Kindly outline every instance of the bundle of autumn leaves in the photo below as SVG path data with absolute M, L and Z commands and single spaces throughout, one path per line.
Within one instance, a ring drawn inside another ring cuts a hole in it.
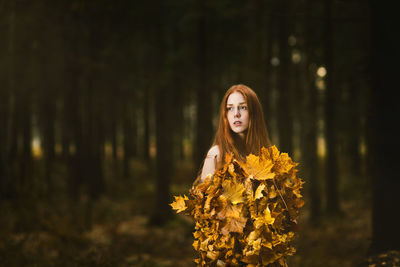
M 186 196 L 175 196 L 175 201 L 169 205 L 178 213 L 182 212 L 195 220 L 195 226 L 193 247 L 198 252 L 200 257 L 194 261 L 200 266 L 238 266 L 242 264 L 249 266 L 286 266 L 285 256 L 295 254 L 295 249 L 291 243 L 294 239 L 297 223 L 298 211 L 304 204 L 300 190 L 304 181 L 296 176 L 296 163 L 285 153 L 280 153 L 274 145 L 268 148 L 262 148 L 259 156 L 251 155 L 247 156 L 245 163 L 237 161 L 232 155 L 226 156 L 224 166 L 216 171 L 213 175 L 209 175 L 200 183 L 193 185 L 189 192 L 190 198 Z

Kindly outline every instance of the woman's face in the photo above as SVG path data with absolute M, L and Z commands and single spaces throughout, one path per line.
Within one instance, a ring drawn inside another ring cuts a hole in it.
M 234 92 L 229 95 L 227 102 L 226 106 L 227 112 L 227 117 L 231 130 L 243 138 L 245 136 L 245 132 L 248 128 L 249 122 L 249 116 L 248 107 L 246 101 L 243 96 L 240 92 Z

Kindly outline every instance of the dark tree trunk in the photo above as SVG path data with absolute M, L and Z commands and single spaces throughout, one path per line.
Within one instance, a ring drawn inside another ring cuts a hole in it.
M 327 0 L 325 3 L 325 18 L 324 41 L 324 47 L 326 66 L 327 73 L 326 78 L 326 87 L 325 110 L 325 120 L 326 124 L 325 135 L 327 147 L 326 168 L 326 185 L 327 209 L 328 213 L 336 213 L 340 210 L 339 206 L 338 185 L 339 180 L 338 173 L 337 153 L 336 126 L 336 117 L 335 104 L 337 97 L 337 90 L 334 84 L 334 64 L 333 60 L 334 56 L 333 51 L 334 37 L 332 16 L 333 2 L 332 0 Z
M 308 170 L 308 178 L 310 182 L 310 194 L 311 204 L 310 202 L 311 214 L 310 219 L 313 221 L 317 221 L 321 214 L 321 189 L 320 185 L 319 172 L 319 160 L 317 154 L 317 140 L 316 136 L 317 130 L 317 113 L 316 109 L 317 105 L 317 95 L 316 88 L 310 85 L 309 90 L 309 98 L 306 109 L 307 117 L 305 123 L 305 145 L 308 147 L 304 149 L 304 157 Z
M 80 112 L 81 94 L 77 82 L 79 74 L 75 71 L 76 67 L 71 66 L 71 84 L 71 89 L 66 92 L 68 92 L 65 99 L 64 112 L 66 120 L 65 125 L 66 126 L 65 131 L 66 139 L 68 139 L 68 151 L 71 144 L 74 149 L 70 152 L 68 152 L 68 189 L 70 198 L 75 201 L 78 200 L 80 187 L 83 181 L 83 176 L 82 172 L 83 166 L 82 162 L 83 158 L 82 151 L 82 125 Z
M 70 16 L 73 22 L 65 39 L 70 41 L 71 54 L 67 63 L 67 73 L 69 73 L 68 80 L 69 82 L 64 105 L 64 112 L 66 120 L 65 126 L 66 124 L 65 133 L 67 136 L 69 146 L 73 145 L 74 150 L 68 153 L 68 190 L 69 196 L 73 203 L 79 200 L 80 188 L 83 183 L 84 176 L 83 171 L 84 167 L 83 144 L 83 134 L 82 109 L 82 89 L 79 85 L 79 81 L 81 78 L 82 69 L 81 64 L 78 63 L 78 59 L 81 56 L 78 49 L 79 34 L 73 30 L 76 26 L 78 29 L 80 25 L 78 16 Z M 65 24 L 67 28 L 67 22 Z
M 143 156 L 147 164 L 151 163 L 150 162 L 150 95 L 151 97 L 149 90 L 151 89 L 144 89 L 143 110 L 143 119 L 144 127 L 143 148 Z
M 156 158 L 155 203 L 154 212 L 150 222 L 151 224 L 160 225 L 164 224 L 172 215 L 172 211 L 168 203 L 171 203 L 170 188 L 171 173 L 173 161 L 172 148 L 172 136 L 173 131 L 169 128 L 172 124 L 170 107 L 171 105 L 170 93 L 165 83 L 167 79 L 165 70 L 166 64 L 166 60 L 165 55 L 167 51 L 166 46 L 164 23 L 165 9 L 165 2 L 161 0 L 156 2 L 155 11 L 157 18 L 155 22 L 155 41 L 157 46 L 155 61 L 156 75 L 161 78 L 155 83 L 157 90 L 155 90 L 155 122 L 156 144 Z
M 321 191 L 319 173 L 320 166 L 317 151 L 317 122 L 318 118 L 317 113 L 317 107 L 318 103 L 317 98 L 317 90 L 315 86 L 315 80 L 314 75 L 307 69 L 311 61 L 312 63 L 311 41 L 313 37 L 312 25 L 313 24 L 310 18 L 310 14 L 311 0 L 306 0 L 304 10 L 306 14 L 304 24 L 305 24 L 304 31 L 304 36 L 305 40 L 304 45 L 304 70 L 306 74 L 304 76 L 304 97 L 303 102 L 304 106 L 302 127 L 303 131 L 302 154 L 307 175 L 307 179 L 309 180 L 310 208 L 310 220 L 313 222 L 317 222 L 321 215 Z
M 57 61 L 60 56 L 59 50 L 55 49 L 59 40 L 57 30 L 44 20 L 39 20 L 38 27 L 43 30 L 37 37 L 41 45 L 36 48 L 36 53 L 33 53 L 33 63 L 38 72 L 35 79 L 38 93 L 38 109 L 40 134 L 43 153 L 45 184 L 47 189 L 46 193 L 50 196 L 53 190 L 52 171 L 55 159 L 55 129 L 59 86 L 58 82 L 61 77 L 59 74 L 61 69 L 60 65 Z M 34 11 L 38 16 L 53 19 L 56 12 L 50 13 L 43 5 L 39 5 L 39 10 Z
M 360 140 L 362 135 L 361 126 L 362 113 L 361 113 L 359 101 L 358 99 L 361 93 L 357 85 L 348 89 L 349 91 L 349 102 L 347 106 L 349 107 L 348 111 L 349 119 L 347 126 L 348 146 L 347 150 L 349 155 L 350 163 L 350 171 L 355 177 L 359 179 L 361 174 L 361 168 L 362 164 L 360 152 Z
M 104 145 L 102 135 L 102 117 L 101 109 L 103 101 L 102 96 L 102 89 L 101 84 L 97 83 L 99 75 L 99 70 L 95 68 L 93 62 L 95 62 L 99 56 L 99 43 L 97 29 L 92 28 L 89 36 L 88 45 L 89 51 L 85 51 L 88 56 L 88 73 L 86 77 L 86 90 L 84 90 L 84 127 L 85 131 L 84 138 L 84 160 L 86 168 L 85 173 L 85 180 L 87 188 L 87 192 L 89 197 L 85 206 L 85 219 L 84 223 L 86 229 L 91 229 L 93 220 L 93 202 L 98 199 L 105 190 L 105 186 L 104 175 L 102 169 L 103 166 L 102 161 L 102 149 Z M 89 24 L 89 21 L 84 24 Z
M 8 110 L 9 106 L 9 101 L 8 92 L 9 88 L 3 86 L 0 90 L 0 129 L 4 129 L 0 131 L 0 199 L 6 196 L 9 181 L 8 177 L 7 164 L 6 158 L 7 160 L 7 142 L 8 118 L 9 114 Z M 3 80 L 1 76 L 1 81 Z
M 179 81 L 179 77 L 175 75 L 175 79 L 174 86 L 175 88 L 173 96 L 174 96 L 172 101 L 174 108 L 174 116 L 173 114 L 174 122 L 174 158 L 181 160 L 183 159 L 184 152 L 183 151 L 183 136 L 184 138 L 183 131 L 183 92 L 181 83 Z
M 22 152 L 20 164 L 20 173 L 21 189 L 23 190 L 27 189 L 31 187 L 32 163 L 32 152 L 31 148 L 32 132 L 31 123 L 32 119 L 31 94 L 30 92 L 26 92 L 23 97 L 21 94 L 21 109 L 19 110 L 20 114 L 19 115 L 21 120 L 22 134 Z
M 124 149 L 123 168 L 123 175 L 126 179 L 130 177 L 130 172 L 129 168 L 130 162 L 135 153 L 136 133 L 136 128 L 134 124 L 135 119 L 133 109 L 131 105 L 129 104 L 133 102 L 128 96 L 124 99 L 123 108 L 123 129 L 124 141 L 123 145 Z
M 117 108 L 117 98 L 114 93 L 111 97 L 111 115 L 112 113 L 111 122 L 111 126 L 110 124 L 111 130 L 110 128 L 111 136 L 112 156 L 113 161 L 116 162 L 117 160 L 117 151 L 118 147 L 117 138 L 117 130 L 118 120 L 117 122 L 118 114 L 119 114 Z
M 279 17 L 279 23 L 280 27 L 279 32 L 279 58 L 280 62 L 278 83 L 279 97 L 278 121 L 279 131 L 279 141 L 280 151 L 291 154 L 293 151 L 293 142 L 292 138 L 293 130 L 293 118 L 291 98 L 292 96 L 291 88 L 289 84 L 290 75 L 289 71 L 291 62 L 290 57 L 290 53 L 288 41 L 289 35 L 289 16 L 288 18 L 289 10 L 289 0 L 282 0 L 279 5 L 278 11 Z
M 369 110 L 368 133 L 369 169 L 372 179 L 373 206 L 372 217 L 372 236 L 371 253 L 389 250 L 400 250 L 400 244 L 399 211 L 398 191 L 400 187 L 400 179 L 397 160 L 400 149 L 400 143 L 399 139 L 400 133 L 397 123 L 400 112 L 400 106 L 396 95 L 398 86 L 398 69 L 397 65 L 400 59 L 397 43 L 393 41 L 394 28 L 398 19 L 397 10 L 393 8 L 386 2 L 370 0 L 371 15 L 372 57 L 371 67 L 373 80 L 370 106 Z
M 90 198 L 86 204 L 85 211 L 86 216 L 85 221 L 85 225 L 86 229 L 91 229 L 93 219 L 92 215 L 94 202 L 105 192 L 105 185 L 103 169 L 103 153 L 104 139 L 101 133 L 104 131 L 102 121 L 103 116 L 99 107 L 101 107 L 101 97 L 98 93 L 94 93 L 94 90 L 89 90 L 88 109 L 88 119 L 87 123 L 88 127 L 87 131 L 88 135 L 84 138 L 87 138 L 87 164 L 88 168 L 87 177 L 87 185 L 89 196 Z M 95 84 L 89 86 L 95 87 Z
M 184 94 L 182 78 L 187 72 L 182 66 L 184 66 L 184 61 L 180 57 L 174 56 L 171 62 L 172 67 L 173 65 L 174 72 L 172 75 L 172 83 L 173 89 L 171 93 L 172 97 L 171 102 L 172 100 L 173 120 L 173 150 L 174 158 L 178 160 L 182 160 L 184 154 L 183 147 L 183 143 L 184 131 L 183 133 L 184 125 L 183 116 Z M 182 49 L 182 34 L 181 29 L 177 28 L 173 28 L 171 33 L 172 39 L 171 51 L 174 55 L 178 55 Z
M 171 210 L 168 204 L 170 201 L 170 193 L 169 188 L 171 177 L 173 158 L 171 154 L 172 150 L 172 133 L 168 126 L 171 124 L 170 112 L 168 108 L 170 106 L 169 95 L 166 89 L 159 89 L 156 95 L 156 111 L 156 146 L 157 150 L 156 163 L 156 203 L 154 215 L 152 219 L 152 223 L 157 224 L 163 224 L 172 215 Z
M 211 93 L 207 71 L 208 63 L 207 37 L 206 30 L 207 32 L 206 7 L 204 1 L 198 0 L 200 16 L 197 22 L 197 28 L 198 44 L 197 57 L 199 76 L 199 81 L 197 89 L 196 107 L 197 121 L 195 156 L 194 158 L 196 175 L 205 156 L 212 142 L 213 129 L 212 122 L 212 104 Z
M 16 171 L 17 156 L 17 152 L 18 129 L 18 122 L 17 111 L 16 107 L 17 103 L 16 98 L 17 98 L 16 81 L 16 50 L 17 36 L 16 32 L 17 24 L 16 15 L 17 17 L 17 12 L 16 8 L 15 1 L 10 1 L 10 11 L 8 21 L 9 25 L 8 53 L 9 57 L 8 66 L 8 81 L 10 97 L 10 112 L 8 124 L 8 133 L 7 156 L 9 169 L 7 183 L 6 181 L 7 195 L 12 198 L 16 196 L 17 192 L 18 183 L 18 179 Z
M 68 128 L 68 120 L 69 114 L 67 114 L 67 110 L 68 110 L 65 106 L 68 102 L 65 97 L 65 99 L 63 99 L 63 107 L 61 111 L 62 120 L 61 123 L 61 141 L 62 153 L 61 157 L 63 161 L 67 162 L 69 157 L 70 151 L 70 145 L 72 137 Z M 65 93 L 62 95 L 66 95 L 69 93 Z M 68 91 L 66 88 L 64 89 Z
M 272 110 L 270 98 L 272 97 L 272 70 L 271 63 L 273 47 L 273 43 L 275 39 L 274 23 L 275 19 L 274 12 L 272 11 L 266 12 L 266 8 L 265 1 L 259 0 L 257 3 L 257 24 L 261 22 L 264 27 L 262 27 L 262 31 L 259 35 L 263 38 L 260 38 L 262 43 L 260 46 L 262 50 L 266 50 L 261 62 L 260 70 L 262 70 L 262 74 L 263 78 L 262 86 L 263 90 L 260 96 L 260 100 L 263 107 L 264 114 L 264 118 L 269 131 L 269 123 L 272 117 Z
M 12 122 L 12 118 L 10 113 L 10 109 L 12 106 L 11 99 L 14 89 L 14 50 L 15 42 L 14 44 L 15 28 L 15 5 L 14 1 L 10 1 L 8 6 L 9 10 L 9 15 L 4 19 L 8 25 L 8 28 L 3 27 L 4 31 L 1 31 L 9 42 L 1 42 L 0 47 L 4 59 L 7 66 L 7 72 L 0 73 L 0 84 L 3 84 L 0 89 L 0 164 L 0 198 L 7 198 L 13 196 L 13 182 L 10 175 L 11 163 L 12 163 L 9 152 L 9 143 L 12 138 L 9 134 L 9 126 Z
M 47 192 L 49 193 L 53 191 L 53 182 L 51 178 L 52 168 L 55 158 L 55 150 L 54 152 L 55 144 L 55 127 L 54 129 L 56 106 L 55 108 L 56 99 L 55 95 L 50 92 L 55 88 L 44 87 L 41 96 L 41 104 L 42 110 L 41 115 L 42 121 L 41 125 L 42 131 L 44 160 L 45 162 L 45 178 L 47 185 Z
M 86 192 L 88 197 L 84 205 L 84 229 L 90 230 L 92 226 L 92 209 L 93 205 L 91 203 L 96 196 L 96 189 L 91 186 L 96 186 L 94 183 L 97 178 L 95 175 L 97 166 L 96 155 L 94 154 L 96 135 L 94 127 L 94 120 L 96 119 L 94 115 L 94 105 L 93 100 L 95 97 L 93 94 L 92 82 L 89 77 L 85 77 L 87 78 L 87 87 L 83 91 L 83 121 L 83 128 L 84 132 L 83 139 L 83 159 L 82 163 L 84 164 L 85 168 L 81 170 L 84 177 L 84 183 L 87 188 Z

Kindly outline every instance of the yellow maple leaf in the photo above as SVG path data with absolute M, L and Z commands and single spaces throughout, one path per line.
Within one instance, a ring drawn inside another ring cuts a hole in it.
M 222 192 L 221 198 L 228 200 L 233 204 L 243 203 L 244 199 L 243 192 L 244 192 L 245 188 L 242 183 L 236 183 L 231 180 L 225 180 L 222 185 L 223 189 L 223 194 Z
M 251 179 L 259 180 L 263 180 L 272 179 L 275 177 L 275 173 L 271 172 L 272 167 L 274 166 L 272 161 L 268 159 L 264 159 L 260 160 L 260 158 L 252 154 L 250 154 L 250 155 L 246 157 L 246 163 L 241 166 Z
M 185 201 L 185 200 L 189 200 L 187 196 L 185 194 L 183 197 L 179 196 L 174 196 L 175 200 L 175 201 L 169 204 L 175 211 L 176 209 L 178 214 L 179 213 L 187 209 L 187 207 Z
M 280 152 L 274 144 L 273 146 L 272 146 L 268 148 L 262 148 L 263 155 L 264 157 L 268 155 L 269 158 L 273 161 L 274 161 L 279 158 Z

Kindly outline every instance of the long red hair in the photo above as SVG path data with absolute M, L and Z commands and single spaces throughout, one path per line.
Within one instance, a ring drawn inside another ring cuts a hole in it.
M 237 84 L 229 88 L 225 94 L 220 105 L 220 115 L 218 128 L 214 140 L 213 145 L 218 145 L 220 153 L 220 160 L 217 166 L 217 168 L 224 164 L 225 154 L 233 153 L 234 157 L 239 160 L 244 161 L 246 156 L 251 153 L 252 154 L 259 155 L 261 147 L 269 147 L 271 143 L 264 118 L 262 107 L 256 94 L 252 89 L 242 84 Z M 247 103 L 249 115 L 249 125 L 245 134 L 244 140 L 231 130 L 227 117 L 227 100 L 230 94 L 235 92 L 238 92 L 242 94 Z

